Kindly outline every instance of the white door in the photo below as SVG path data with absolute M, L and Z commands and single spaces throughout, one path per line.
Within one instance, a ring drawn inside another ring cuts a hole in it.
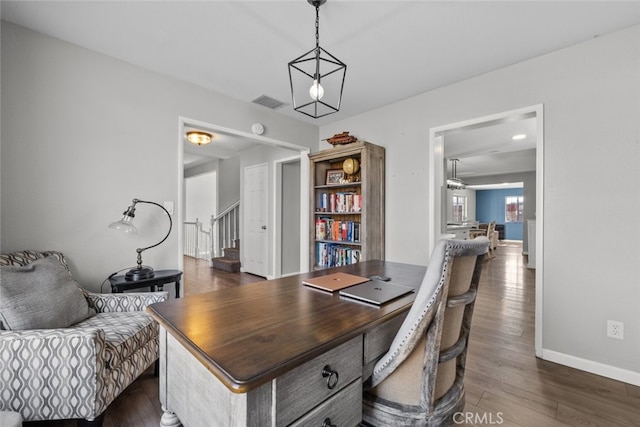
M 267 225 L 268 213 L 268 165 L 266 163 L 244 168 L 244 193 L 243 200 L 244 218 L 243 222 L 244 226 L 245 242 L 240 242 L 244 252 L 244 271 L 250 273 L 264 277 L 267 277 L 268 253 L 267 249 L 268 241 Z

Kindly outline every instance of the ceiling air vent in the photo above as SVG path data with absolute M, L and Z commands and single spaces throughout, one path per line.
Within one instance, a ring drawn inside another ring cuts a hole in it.
M 286 103 L 270 97 L 265 95 L 261 95 L 252 101 L 252 102 L 263 106 L 274 110 L 278 109 L 288 104 L 286 104 Z

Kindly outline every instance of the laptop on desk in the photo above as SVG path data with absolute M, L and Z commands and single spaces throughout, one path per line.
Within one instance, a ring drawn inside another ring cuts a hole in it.
M 350 298 L 376 305 L 380 305 L 414 291 L 413 287 L 382 281 L 377 279 L 373 279 L 367 282 L 341 290 L 339 293 L 341 296 Z
M 332 292 L 369 281 L 368 278 L 345 273 L 333 273 L 327 275 L 305 279 L 301 282 L 305 285 L 322 290 Z

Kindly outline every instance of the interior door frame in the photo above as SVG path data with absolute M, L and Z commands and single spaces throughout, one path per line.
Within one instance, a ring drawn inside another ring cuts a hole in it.
M 535 256 L 536 260 L 535 297 L 535 353 L 537 357 L 542 357 L 543 343 L 544 265 L 544 128 L 544 104 L 538 104 L 530 106 L 449 124 L 429 129 L 429 153 L 428 157 L 429 191 L 429 253 L 431 253 L 442 233 L 441 227 L 443 210 L 442 191 L 445 182 L 444 149 L 443 134 L 464 128 L 476 127 L 488 122 L 496 122 L 529 115 L 535 116 L 536 120 L 536 217 Z
M 276 224 L 280 225 L 280 231 L 274 236 L 272 249 L 274 253 L 274 261 L 273 270 L 275 277 L 282 277 L 282 237 L 286 230 L 281 226 L 282 222 L 282 169 L 285 164 L 299 162 L 301 171 L 303 167 L 302 164 L 306 163 L 308 169 L 308 162 L 303 162 L 302 154 L 300 155 L 283 158 L 275 161 L 273 173 L 274 191 L 276 198 L 273 209 L 274 228 Z M 300 236 L 300 245 L 299 273 L 308 271 L 308 254 L 303 249 L 308 247 L 308 234 L 305 236 Z M 308 199 L 308 184 L 304 189 L 301 181 L 300 195 L 300 221 L 308 221 L 308 204 L 303 202 Z M 294 272 L 285 275 L 293 275 L 298 274 Z M 306 176 L 310 176 L 307 171 Z M 304 246 L 302 246 L 304 240 Z
M 303 257 L 301 253 L 301 259 L 308 259 L 308 240 L 309 236 L 308 207 L 304 202 L 309 196 L 309 163 L 304 161 L 310 151 L 309 147 L 302 146 L 292 143 L 222 126 L 183 116 L 178 116 L 177 153 L 178 185 L 178 200 L 175 218 L 179 226 L 175 227 L 177 232 L 178 242 L 178 269 L 184 270 L 183 254 L 184 250 L 184 234 L 182 224 L 184 220 L 184 154 L 184 136 L 186 127 L 193 127 L 245 138 L 264 145 L 283 148 L 298 151 L 301 162 L 300 172 L 301 194 L 300 224 L 301 250 L 307 253 Z M 272 233 L 271 238 L 281 232 L 281 226 L 272 221 L 269 233 Z M 271 271 L 275 271 L 275 266 L 270 264 Z M 280 191 L 271 187 L 270 191 Z M 272 262 L 273 264 L 277 257 L 273 257 Z M 307 265 L 301 263 L 301 268 Z M 307 268 L 300 271 L 307 272 Z

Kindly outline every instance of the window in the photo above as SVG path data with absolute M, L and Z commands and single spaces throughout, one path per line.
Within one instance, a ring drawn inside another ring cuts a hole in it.
M 523 222 L 523 210 L 524 196 L 505 196 L 505 222 L 508 223 Z
M 466 220 L 467 214 L 467 209 L 466 196 L 457 195 L 453 195 L 452 212 L 452 221 L 458 223 L 462 222 Z

